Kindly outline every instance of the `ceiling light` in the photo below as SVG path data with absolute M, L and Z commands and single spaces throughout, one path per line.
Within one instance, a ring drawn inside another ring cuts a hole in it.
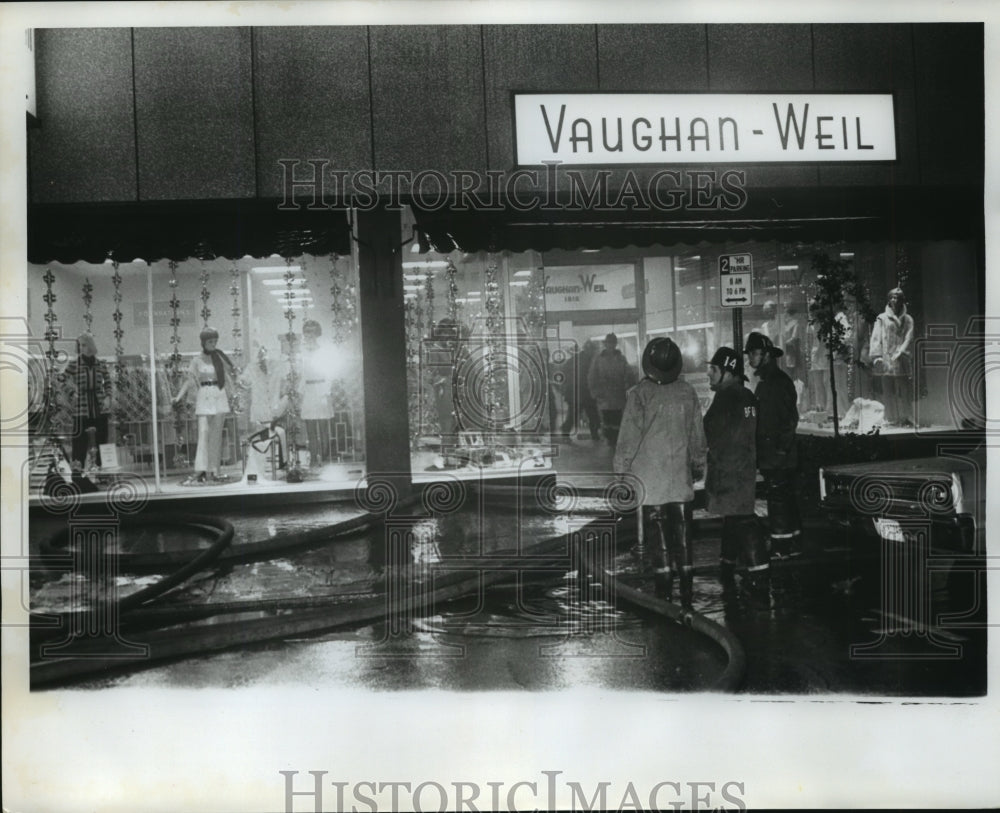
M 437 260 L 436 261 L 408 262 L 401 263 L 403 268 L 443 268 L 448 266 L 448 261 Z
M 514 272 L 513 277 L 522 277 L 531 276 L 533 272 L 530 270 L 521 270 Z
M 799 269 L 799 265 L 795 264 L 796 265 L 778 265 L 776 270 L 783 271 L 793 271 Z
M 528 281 L 519 280 L 517 281 L 512 281 L 508 284 L 512 287 L 523 287 L 529 285 Z

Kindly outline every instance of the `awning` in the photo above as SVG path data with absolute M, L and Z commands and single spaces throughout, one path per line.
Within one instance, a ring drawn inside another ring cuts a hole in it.
M 468 252 L 509 250 L 515 252 L 661 246 L 754 241 L 807 242 L 853 242 L 879 240 L 980 239 L 984 229 L 982 189 L 860 188 L 780 189 L 750 191 L 746 205 L 737 211 L 598 210 L 557 206 L 481 211 L 457 211 L 448 208 L 422 209 L 416 201 L 412 206 L 418 230 L 429 247 L 444 253 L 457 249 Z
M 40 264 L 55 261 L 66 264 L 77 262 L 103 263 L 107 258 L 124 263 L 140 259 L 150 263 L 162 259 L 181 261 L 193 257 L 198 259 L 282 256 L 349 254 L 351 250 L 351 234 L 345 210 L 279 210 L 276 202 L 256 201 L 227 201 L 223 202 L 179 202 L 160 204 L 106 204 L 47 206 L 30 206 L 28 213 L 28 261 Z

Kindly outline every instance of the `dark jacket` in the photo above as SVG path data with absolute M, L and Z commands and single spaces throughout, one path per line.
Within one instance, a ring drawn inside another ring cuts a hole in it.
M 636 383 L 637 377 L 620 350 L 606 348 L 595 357 L 589 371 L 588 384 L 591 395 L 601 410 L 616 410 L 624 408 L 628 389 Z
M 75 416 L 82 418 L 94 418 L 111 413 L 112 404 L 112 384 L 107 364 L 103 361 L 94 357 L 88 358 L 80 355 L 76 360 L 70 361 L 66 368 L 66 375 L 73 388 L 72 400 Z
M 799 418 L 797 407 L 797 394 L 794 384 L 788 375 L 778 367 L 773 359 L 758 367 L 756 374 L 760 380 L 755 391 L 758 402 L 758 416 L 756 442 L 757 466 L 760 470 L 777 469 L 793 469 L 797 467 L 797 459 L 795 434 Z
M 705 487 L 708 512 L 718 515 L 744 515 L 754 513 L 756 474 L 756 435 L 758 423 L 757 397 L 739 381 L 717 390 L 704 418 L 704 426 L 708 447 Z

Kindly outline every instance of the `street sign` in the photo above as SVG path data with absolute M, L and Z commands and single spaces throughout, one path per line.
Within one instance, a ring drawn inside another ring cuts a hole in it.
M 752 254 L 732 254 L 719 256 L 720 284 L 720 303 L 722 307 L 733 308 L 748 307 L 752 305 Z

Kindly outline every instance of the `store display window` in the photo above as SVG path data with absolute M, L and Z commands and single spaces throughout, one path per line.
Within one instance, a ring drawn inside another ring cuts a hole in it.
M 975 316 L 983 307 L 977 291 L 975 246 L 959 241 L 825 243 L 749 241 L 581 250 L 412 253 L 404 263 L 412 458 L 415 477 L 445 470 L 480 474 L 516 468 L 540 456 L 546 467 L 567 465 L 595 471 L 608 465 L 607 443 L 614 443 L 614 393 L 601 405 L 590 370 L 609 340 L 637 381 L 642 347 L 654 336 L 670 336 L 680 345 L 684 360 L 682 376 L 699 392 L 704 410 L 712 403 L 706 364 L 719 345 L 743 347 L 750 331 L 763 333 L 784 350 L 780 362 L 798 390 L 799 432 L 833 434 L 835 408 L 840 432 L 948 431 L 982 420 L 983 396 L 970 373 L 981 367 L 982 342 L 975 338 Z M 834 316 L 843 329 L 843 350 L 831 356 L 821 339 L 813 303 L 819 274 L 835 265 L 857 285 Z M 720 257 L 735 253 L 752 257 L 752 303 L 740 309 L 738 325 L 732 308 L 722 306 Z M 903 291 L 896 313 L 886 314 L 892 292 Z
M 290 258 L 200 260 L 29 266 L 28 319 L 33 337 L 29 382 L 31 493 L 42 493 L 55 476 L 89 490 L 103 490 L 125 475 L 141 477 L 152 491 L 181 497 L 210 489 L 284 488 L 316 489 L 351 488 L 364 476 L 364 415 L 357 270 L 353 256 L 304 256 Z

